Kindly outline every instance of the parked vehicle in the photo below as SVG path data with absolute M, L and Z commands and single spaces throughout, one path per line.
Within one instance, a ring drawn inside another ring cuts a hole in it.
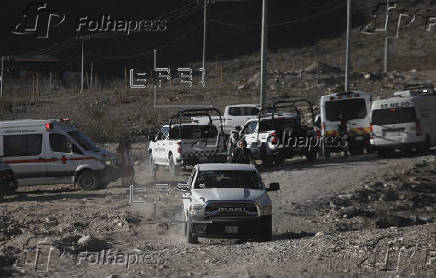
M 211 112 L 217 113 L 219 118 L 221 117 L 220 111 L 214 108 L 206 108 L 204 109 L 189 109 L 181 111 L 171 117 L 169 125 L 164 125 L 156 136 L 149 137 L 150 141 L 148 150 L 149 160 L 149 169 L 155 169 L 160 166 L 168 166 L 171 174 L 177 174 L 181 167 L 195 165 L 199 163 L 216 162 L 225 162 L 227 159 L 227 142 L 228 136 L 224 134 L 222 128 L 218 129 L 212 122 Z M 200 115 L 209 118 L 209 124 L 202 124 L 182 121 L 186 118 L 194 117 Z
M 398 149 L 404 151 L 409 151 L 413 149 L 420 151 L 425 151 L 436 144 L 436 93 L 431 85 L 414 85 L 412 86 L 406 86 L 404 91 L 397 92 L 390 98 L 374 101 L 372 105 L 371 122 L 371 143 L 381 156 L 385 155 L 389 152 Z
M 17 181 L 15 177 L 15 175 L 13 171 L 9 165 L 0 160 L 0 197 L 5 194 L 14 193 L 17 188 Z
M 362 154 L 365 148 L 370 149 L 370 119 L 371 97 L 369 93 L 361 91 L 349 91 L 351 92 L 336 93 L 328 95 L 322 96 L 320 100 L 321 134 L 323 138 L 321 146 L 323 155 L 328 158 L 332 152 L 339 152 L 343 151 L 342 147 L 339 129 L 340 121 L 340 114 L 344 117 L 347 122 L 348 128 L 348 149 L 353 154 Z
M 55 184 L 60 183 L 73 183 L 78 185 L 83 189 L 96 189 L 105 187 L 109 183 L 119 177 L 117 169 L 118 157 L 113 153 L 103 149 L 97 148 L 93 142 L 77 128 L 71 125 L 68 119 L 61 120 L 25 120 L 0 122 L 0 156 L 4 162 L 10 166 L 14 172 L 19 185 Z
M 223 126 L 224 133 L 229 134 L 233 130 L 235 130 L 237 126 L 242 127 L 247 120 L 257 118 L 258 114 L 260 110 L 260 106 L 256 104 L 240 104 L 227 106 L 226 105 L 222 119 L 219 118 L 219 116 L 212 116 L 211 118 L 213 124 L 220 128 L 219 125 L 222 124 Z M 204 125 L 209 125 L 209 117 L 203 117 L 192 117 L 192 121 Z
M 274 162 L 280 164 L 283 160 L 297 155 L 306 156 L 309 161 L 313 161 L 316 159 L 318 150 L 313 128 L 313 114 L 312 104 L 307 99 L 296 99 L 298 100 L 280 101 L 276 102 L 267 110 L 273 112 L 264 114 L 260 113 L 257 119 L 249 120 L 244 126 L 240 133 L 240 137 L 245 139 L 255 159 L 262 160 L 264 165 L 269 166 Z M 300 109 L 296 106 L 302 102 L 307 104 L 309 108 L 311 117 L 310 121 L 312 125 L 306 125 L 302 123 Z M 288 113 L 278 113 L 279 109 L 291 108 L 296 112 Z
M 279 183 L 273 183 L 266 187 L 256 169 L 253 165 L 241 164 L 200 164 L 195 166 L 187 183 L 178 186 L 183 192 L 183 211 L 185 219 L 185 235 L 189 243 L 196 243 L 199 237 L 244 238 L 252 238 L 262 241 L 272 240 L 272 203 L 267 192 L 279 190 Z

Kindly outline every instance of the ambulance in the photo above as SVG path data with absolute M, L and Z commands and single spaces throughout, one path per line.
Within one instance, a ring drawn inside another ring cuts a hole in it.
M 337 93 L 321 96 L 320 103 L 321 130 L 322 142 L 321 148 L 325 157 L 329 157 L 331 152 L 340 152 L 342 144 L 336 144 L 336 141 L 341 140 L 339 136 L 340 114 L 342 114 L 347 121 L 348 129 L 348 141 L 349 149 L 352 154 L 363 154 L 365 147 L 368 151 L 370 148 L 370 118 L 371 96 L 368 92 L 360 91 L 351 91 L 349 92 Z M 325 143 L 330 141 L 331 144 Z
M 374 101 L 372 105 L 371 122 L 371 143 L 377 151 L 380 156 L 384 156 L 397 149 L 401 151 L 410 151 L 414 149 L 418 151 L 425 151 L 436 144 L 436 93 L 431 85 L 427 86 L 423 85 L 409 85 L 402 91 L 397 92 L 390 98 Z
M 72 183 L 86 190 L 91 190 L 103 188 L 110 182 L 118 178 L 118 159 L 117 155 L 106 150 L 98 148 L 88 137 L 70 123 L 69 119 L 52 120 L 21 120 L 0 122 L 0 158 L 11 167 L 14 172 L 19 186 L 24 185 L 57 184 Z

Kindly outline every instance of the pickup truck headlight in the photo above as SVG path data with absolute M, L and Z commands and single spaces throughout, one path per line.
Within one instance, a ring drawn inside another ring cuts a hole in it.
M 190 211 L 189 209 L 190 215 L 194 216 L 198 216 L 203 215 L 204 210 L 204 206 L 201 204 L 194 204 L 190 206 Z
M 261 216 L 266 215 L 272 215 L 272 206 L 259 206 L 260 214 Z

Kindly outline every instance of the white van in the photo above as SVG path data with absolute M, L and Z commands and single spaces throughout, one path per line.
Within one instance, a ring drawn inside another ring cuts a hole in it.
M 117 163 L 117 155 L 108 151 L 97 148 L 92 141 L 79 130 L 70 124 L 69 119 L 63 120 L 23 120 L 0 122 L 0 158 L 11 167 L 15 174 L 19 185 L 57 184 L 62 183 L 74 183 L 85 189 L 92 189 L 103 188 L 110 182 L 118 178 Z
M 348 138 L 349 148 L 351 153 L 356 154 L 363 153 L 364 148 L 369 148 L 370 144 L 370 120 L 371 96 L 369 93 L 361 91 L 349 91 L 351 92 L 338 93 L 322 96 L 320 100 L 321 134 L 325 141 L 327 137 L 336 137 L 340 136 L 338 128 L 340 123 L 339 115 L 342 113 L 347 121 L 349 134 Z M 339 152 L 342 150 L 331 147 L 329 148 L 322 146 L 324 154 L 327 158 L 331 152 Z
M 436 95 L 432 94 L 426 95 L 422 92 L 411 90 L 396 92 L 393 97 L 385 99 L 374 101 L 372 105 L 371 124 L 371 143 L 381 156 L 385 155 L 390 151 L 397 149 L 408 151 L 414 149 L 420 151 L 424 151 L 436 144 Z

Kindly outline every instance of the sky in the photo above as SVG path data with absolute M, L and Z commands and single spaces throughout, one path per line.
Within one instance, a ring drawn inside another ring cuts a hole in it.
M 3 0 L 3 7 L 0 11 L 0 56 L 25 57 L 39 55 L 45 55 L 61 59 L 63 66 L 78 67 L 81 50 L 80 36 L 90 35 L 84 42 L 85 52 L 88 58 L 95 61 L 104 70 L 119 69 L 119 67 L 144 64 L 151 65 L 153 49 L 158 49 L 159 60 L 163 63 L 181 64 L 201 60 L 203 37 L 203 5 L 194 0 L 170 0 L 148 1 L 141 0 L 107 1 L 23 0 Z M 341 34 L 345 28 L 345 1 L 297 0 L 269 0 L 269 22 L 274 26 L 269 28 L 268 37 L 269 48 L 273 50 L 292 47 L 298 47 L 315 42 L 320 38 Z M 207 59 L 219 59 L 235 57 L 259 51 L 260 46 L 261 0 L 247 0 L 243 1 L 216 3 L 208 5 Z

